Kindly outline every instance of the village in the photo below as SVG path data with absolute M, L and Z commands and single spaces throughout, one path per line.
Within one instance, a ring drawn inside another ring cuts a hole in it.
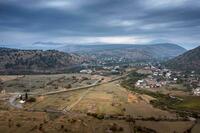
M 194 71 L 188 72 L 183 72 L 171 70 L 166 68 L 159 64 L 160 65 L 152 65 L 151 63 L 147 63 L 128 65 L 112 64 L 114 65 L 108 66 L 106 65 L 106 61 L 105 63 L 104 60 L 99 65 L 91 67 L 89 63 L 84 65 L 84 69 L 80 70 L 81 75 L 82 74 L 94 74 L 104 76 L 122 75 L 124 73 L 130 68 L 134 66 L 134 67 L 138 69 L 137 72 L 138 73 L 147 75 L 147 77 L 143 79 L 138 80 L 135 84 L 135 87 L 142 89 L 152 89 L 156 88 L 158 89 L 166 86 L 179 84 L 184 86 L 187 90 L 191 92 L 192 95 L 196 96 L 200 96 L 200 75 Z
M 41 112 L 48 116 L 47 119 L 51 124 L 51 116 L 56 117 L 57 114 L 61 115 L 67 122 L 63 124 L 70 123 L 70 130 L 80 130 L 73 125 L 78 123 L 82 118 L 86 126 L 90 124 L 89 119 L 94 121 L 96 128 L 101 129 L 110 133 L 119 132 L 130 132 L 126 126 L 129 119 L 133 119 L 135 122 L 130 126 L 135 128 L 139 125 L 145 125 L 145 130 L 154 130 L 157 132 L 162 132 L 162 128 L 158 128 L 164 123 L 175 131 L 176 129 L 172 127 L 175 124 L 181 127 L 180 129 L 182 133 L 193 125 L 191 124 L 195 123 L 186 117 L 182 117 L 175 113 L 159 108 L 153 106 L 152 104 L 156 98 L 151 95 L 135 92 L 123 87 L 123 82 L 126 81 L 131 73 L 135 73 L 145 75 L 145 78 L 139 79 L 136 83 L 132 80 L 137 88 L 142 89 L 152 89 L 152 90 L 164 88 L 169 85 L 173 85 L 180 84 L 183 79 L 183 74 L 167 69 L 163 69 L 149 64 L 141 64 L 140 66 L 136 67 L 115 64 L 111 66 L 92 67 L 88 66 L 82 68 L 79 72 L 70 74 L 42 75 L 1 76 L 2 82 L 0 85 L 2 86 L 1 96 L 7 104 L 9 109 L 25 110 L 28 112 Z M 185 102 L 185 97 L 178 97 L 175 91 L 171 91 L 175 95 L 166 95 L 175 101 Z M 148 127 L 148 123 L 159 121 L 160 125 L 159 124 L 154 128 Z M 190 80 L 196 78 L 195 73 L 190 74 Z M 101 120 L 106 121 L 106 124 L 98 125 Z M 51 125 L 51 130 L 61 130 L 52 126 Z M 11 116 L 13 121 L 18 117 Z M 20 121 L 21 126 L 23 127 L 26 125 Z M 48 131 L 49 128 L 41 127 Z M 2 108 L 7 108 L 2 105 L 1 104 Z M 92 130 L 87 128 L 83 127 L 87 130 Z M 59 119 L 53 118 L 60 122 Z M 137 78 L 136 74 L 133 78 Z M 171 125 L 171 121 L 175 122 Z M 43 123 L 44 125 L 48 125 L 47 123 Z M 31 124 L 31 128 L 35 127 Z M 98 131 L 96 132 L 100 133 L 103 131 Z M 198 96 L 194 93 L 193 95 Z M 192 74 L 195 75 L 191 77 Z M 17 127 L 18 129 L 22 128 Z
M 158 88 L 165 86 L 176 84 L 181 84 L 187 88 L 191 93 L 191 94 L 196 96 L 200 96 L 200 83 L 199 74 L 197 74 L 193 71 L 189 73 L 185 73 L 176 71 L 173 71 L 169 69 L 164 68 L 164 69 L 156 67 L 152 65 L 150 65 L 143 68 L 144 69 L 139 69 L 137 72 L 139 73 L 148 75 L 146 78 L 138 80 L 135 84 L 135 88 L 136 87 L 141 89 Z

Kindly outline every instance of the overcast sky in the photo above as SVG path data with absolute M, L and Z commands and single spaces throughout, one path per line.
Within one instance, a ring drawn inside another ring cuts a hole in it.
M 165 42 L 176 43 L 186 48 L 190 49 L 200 45 L 200 0 L 0 0 L 0 46 L 15 47 L 37 47 L 37 45 L 44 47 L 56 47 L 60 45 L 59 43 L 66 44 L 94 44 L 99 43 L 110 44 L 140 44 L 161 43 Z M 48 42 L 54 42 L 52 43 L 46 43 Z

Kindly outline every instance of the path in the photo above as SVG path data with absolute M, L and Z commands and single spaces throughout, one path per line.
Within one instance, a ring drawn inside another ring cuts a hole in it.
M 66 107 L 62 110 L 65 112 L 69 111 L 81 101 L 89 92 L 90 91 L 95 88 L 93 87 L 91 88 L 90 88 L 82 94 L 80 98 L 75 102 L 69 106 Z

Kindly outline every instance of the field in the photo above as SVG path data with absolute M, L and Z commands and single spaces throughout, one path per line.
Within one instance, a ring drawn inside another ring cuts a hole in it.
M 1 111 L 0 114 L 0 131 L 5 133 L 10 132 L 20 133 L 25 132 L 39 132 L 37 133 L 44 132 L 49 133 L 58 132 L 83 133 L 87 132 L 88 133 L 108 133 L 112 131 L 114 131 L 120 133 L 130 133 L 134 131 L 139 127 L 143 130 L 147 128 L 153 129 L 155 131 L 162 133 L 172 133 L 174 132 L 181 133 L 185 131 L 193 125 L 193 123 L 191 122 L 185 121 L 187 122 L 182 121 L 178 122 L 163 122 L 145 121 L 137 120 L 133 123 L 134 122 L 129 122 L 122 120 L 99 120 L 92 117 L 81 114 L 73 114 L 75 113 L 65 114 L 66 115 L 56 113 L 52 114 L 47 113 L 43 112 L 33 112 L 15 111 L 11 111 L 9 112 L 5 111 Z M 193 132 L 196 133 L 198 132 Z
M 0 76 L 0 78 L 3 82 L 3 84 L 2 86 L 6 92 L 22 92 L 26 89 L 30 90 L 32 92 L 39 92 L 39 93 L 43 92 L 53 91 L 57 90 L 73 88 L 89 85 L 93 84 L 95 81 L 101 79 L 102 77 L 97 75 L 79 74 L 58 74 L 54 75 L 31 75 L 13 76 Z
M 164 93 L 160 94 L 152 91 L 137 91 L 126 89 L 120 85 L 123 81 L 119 80 L 108 82 L 111 78 L 109 77 L 103 77 L 103 79 L 99 85 L 89 87 L 77 90 L 73 90 L 73 88 L 90 85 L 102 78 L 101 76 L 95 75 L 80 75 L 76 74 L 72 75 L 60 74 L 62 75 L 37 75 L 19 76 L 15 78 L 3 78 L 6 79 L 3 84 L 7 91 L 5 92 L 12 92 L 23 91 L 23 89 L 29 86 L 29 81 L 31 81 L 31 86 L 38 86 L 30 90 L 38 95 L 36 95 L 30 96 L 36 98 L 36 102 L 28 102 L 23 105 L 23 109 L 17 109 L 9 105 L 8 100 L 15 94 L 11 93 L 2 93 L 0 96 L 0 109 L 1 107 L 0 116 L 0 130 L 6 132 L 11 132 L 15 131 L 16 133 L 27 132 L 45 132 L 49 133 L 54 132 L 60 132 L 81 133 L 108 133 L 112 132 L 123 133 L 133 133 L 137 132 L 146 133 L 152 132 L 165 133 L 175 133 L 173 132 L 181 133 L 191 129 L 193 133 L 197 133 L 199 127 L 199 123 L 195 124 L 195 122 L 180 116 L 176 112 L 172 112 L 154 107 L 151 102 L 165 95 Z M 198 101 L 198 98 L 194 99 L 187 96 L 187 102 L 180 104 L 180 107 L 194 107 L 198 110 L 198 104 L 190 106 L 192 102 Z M 60 92 L 46 95 L 44 92 L 49 92 L 66 89 L 64 86 L 69 84 L 70 82 L 72 91 Z M 22 90 L 20 86 L 11 86 L 17 83 L 21 83 L 25 86 Z M 54 89 L 54 85 L 58 85 L 58 89 Z M 171 91 L 178 91 L 176 90 L 168 90 Z M 45 85 L 42 83 L 47 82 Z
M 175 105 L 179 108 L 185 110 L 194 111 L 199 113 L 200 111 L 200 97 L 196 96 L 184 96 L 186 97 L 181 97 L 183 98 L 183 102 L 180 102 L 182 103 Z
M 139 117 L 148 118 L 152 117 L 159 118 L 166 118 L 166 117 L 171 119 L 176 118 L 176 114 L 173 114 L 169 112 L 154 108 L 149 102 L 152 100 L 152 97 L 145 95 L 141 95 L 132 93 L 120 86 L 118 82 L 112 82 L 110 83 L 109 83 L 94 87 L 90 89 L 86 90 L 80 90 L 47 96 L 41 96 L 37 98 L 37 102 L 31 105 L 28 104 L 26 108 L 29 108 L 41 110 L 49 109 L 58 110 L 63 110 L 73 106 L 70 110 L 78 112 L 87 113 L 105 114 L 114 115 L 130 115 L 135 118 L 141 118 Z
M 43 110 L 48 109 L 61 110 L 75 102 L 81 95 L 84 91 L 85 90 L 78 90 L 80 91 L 66 92 L 59 94 L 52 95 L 46 96 L 40 96 L 36 98 L 38 100 L 36 100 L 37 102 L 36 103 L 26 104 L 25 105 L 26 108 L 32 109 Z
M 170 85 L 160 87 L 158 88 L 150 88 L 144 89 L 152 92 L 156 92 L 167 95 L 180 96 L 187 96 L 191 94 L 189 93 L 191 92 L 187 91 L 187 88 L 180 84 L 168 84 Z
M 164 133 L 174 133 L 172 132 L 184 133 L 184 131 L 185 131 L 191 127 L 194 123 L 190 122 L 179 121 L 173 122 L 168 122 L 164 121 L 160 122 L 144 121 L 138 121 L 137 120 L 136 125 L 142 125 L 149 128 L 156 130 L 157 132 Z

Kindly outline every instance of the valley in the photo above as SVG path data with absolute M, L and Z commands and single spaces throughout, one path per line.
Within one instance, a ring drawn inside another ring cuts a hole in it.
M 178 96 L 191 97 L 189 93 L 183 89 L 175 90 L 165 86 L 158 88 L 142 90 L 127 89 L 123 84 L 131 73 L 137 71 L 136 67 L 129 70 L 121 76 L 117 75 L 104 76 L 88 74 L 65 74 L 43 75 L 32 75 L 0 76 L 2 82 L 3 82 L 2 86 L 6 88 L 0 95 L 1 101 L 1 110 L 0 115 L 2 116 L 0 122 L 1 123 L 0 129 L 8 132 L 14 130 L 17 132 L 27 131 L 28 132 L 66 132 L 79 133 L 81 128 L 81 132 L 98 133 L 106 132 L 104 133 L 115 132 L 123 133 L 134 132 L 139 132 L 146 133 L 153 132 L 163 133 L 176 132 L 180 133 L 189 131 L 193 133 L 197 133 L 198 131 L 199 125 L 194 116 L 186 115 L 184 116 L 175 111 L 185 106 L 190 106 L 196 108 L 196 107 L 187 102 L 176 107 L 178 109 L 166 109 L 154 106 L 156 105 L 151 102 L 163 98 L 169 93 L 174 96 Z M 24 96 L 26 92 L 25 89 L 29 89 L 28 94 L 29 99 L 34 98 L 35 100 L 30 102 L 20 103 L 19 94 Z M 9 98 L 14 98 L 12 102 L 14 104 L 9 103 Z M 157 93 L 161 93 L 160 97 L 156 97 Z M 133 77 L 137 79 L 139 77 L 135 76 Z M 8 117 L 4 118 L 5 114 Z M 134 83 L 135 79 L 131 82 Z
M 52 132 L 89 133 L 174 133 L 197 133 L 200 126 L 199 122 L 200 100 L 198 87 L 199 85 L 199 76 L 198 71 L 191 71 L 187 72 L 174 69 L 167 69 L 164 63 L 167 59 L 173 57 L 178 50 L 181 53 L 185 50 L 173 44 L 158 44 L 160 45 L 141 46 L 121 45 L 117 46 L 113 45 L 109 45 L 105 47 L 96 46 L 81 48 L 74 53 L 66 53 L 53 50 L 46 51 L 34 50 L 1 49 L 2 53 L 0 55 L 2 62 L 0 62 L 0 92 L 0 117 L 0 131 L 9 132 L 35 132 L 48 133 Z M 167 53 L 163 54 L 156 52 L 157 47 L 165 49 Z M 151 49 L 147 54 L 143 54 L 147 49 Z
M 200 133 L 200 12 L 200 0 L 0 0 L 0 133 Z

